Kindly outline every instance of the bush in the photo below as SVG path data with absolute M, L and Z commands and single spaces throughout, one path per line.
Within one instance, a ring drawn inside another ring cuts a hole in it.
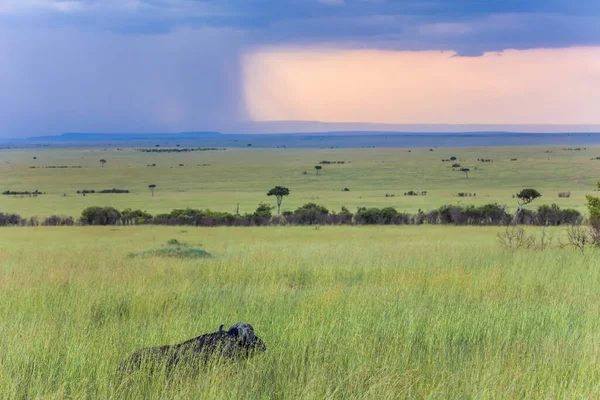
M 559 194 L 558 192 L 558 197 L 561 198 L 569 198 L 571 194 L 570 192 L 560 192 Z
M 13 191 L 7 190 L 3 192 L 2 191 L 2 195 L 22 195 L 35 196 L 45 194 L 44 192 L 39 192 L 41 191 L 36 190 L 32 192 L 26 191 Z
M 55 215 L 52 216 L 44 219 L 41 224 L 43 226 L 71 226 L 75 224 L 74 218 L 70 217 L 63 217 Z
M 393 207 L 387 207 L 382 209 L 376 208 L 367 208 L 363 207 L 358 209 L 355 215 L 355 220 L 357 224 L 407 224 L 412 220 L 408 214 L 400 213 Z
M 582 219 L 581 213 L 579 211 L 572 209 L 561 209 L 555 204 L 550 205 L 552 206 L 544 205 L 539 206 L 537 210 L 537 223 L 541 225 L 550 225 L 554 226 L 566 224 L 572 225 L 581 223 Z
M 127 190 L 112 188 L 114 189 L 107 189 L 99 191 L 98 193 L 104 194 L 111 193 L 116 194 L 129 193 L 129 190 Z
M 89 207 L 84 209 L 81 216 L 80 221 L 83 225 L 115 225 L 119 223 L 121 219 L 121 213 L 116 209 L 112 207 Z
M 153 216 L 145 211 L 137 210 L 132 210 L 131 208 L 127 208 L 121 212 L 121 223 L 124 225 L 136 225 L 148 223 L 153 219 Z
M 336 214 L 337 213 L 332 213 L 331 216 L 332 223 L 337 224 L 352 224 L 353 219 L 353 215 L 346 207 L 342 206 L 340 212 Z
M 22 218 L 19 214 L 10 214 L 0 213 L 0 226 L 22 226 L 26 225 L 27 220 Z
M 327 223 L 328 219 L 329 212 L 327 208 L 318 205 L 314 203 L 308 203 L 300 207 L 295 210 L 292 218 L 287 220 L 289 222 L 299 224 L 306 224 L 311 225 L 319 223 Z
M 471 205 L 465 207 L 457 206 L 442 206 L 435 212 L 424 215 L 426 220 L 431 223 L 466 225 L 507 225 L 510 221 L 510 216 L 506 211 L 504 207 L 495 203 L 483 205 L 478 207 Z

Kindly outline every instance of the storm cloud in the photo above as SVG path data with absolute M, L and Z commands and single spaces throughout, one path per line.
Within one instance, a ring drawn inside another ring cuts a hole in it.
M 538 1 L 491 1 L 465 0 L 443 1 L 327 0 L 69 0 L 2 0 L 0 7 L 0 136 L 10 137 L 78 131 L 114 132 L 125 131 L 169 131 L 221 129 L 250 118 L 245 102 L 242 65 L 246 55 L 273 48 L 317 47 L 355 50 L 368 49 L 403 51 L 445 50 L 455 52 L 456 56 L 469 57 L 511 49 L 559 48 L 600 45 L 600 5 L 593 1 L 571 2 L 566 0 Z

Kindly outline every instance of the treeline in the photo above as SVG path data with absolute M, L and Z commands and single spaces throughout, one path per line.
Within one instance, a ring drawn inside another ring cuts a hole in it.
M 7 190 L 3 192 L 2 191 L 2 195 L 27 195 L 31 196 L 32 195 L 36 195 L 34 196 L 45 194 L 44 192 L 39 192 L 41 191 L 36 190 L 32 192 L 28 191 L 15 191 Z
M 80 168 L 84 168 L 81 166 L 31 166 L 28 168 L 33 169 L 37 169 L 35 168 L 44 169 L 57 169 Z
M 93 194 L 97 193 L 102 194 L 120 194 L 127 193 L 131 192 L 129 190 L 119 189 L 114 188 L 112 189 L 106 189 L 98 191 L 94 190 L 79 190 L 78 189 L 77 194 Z
M 223 148 L 152 148 L 144 149 L 140 148 L 135 150 L 139 152 L 156 153 L 177 153 L 188 152 L 205 151 L 209 151 L 226 150 Z
M 445 206 L 426 212 L 419 210 L 416 214 L 400 212 L 393 207 L 377 208 L 360 207 L 354 213 L 343 207 L 339 212 L 331 211 L 324 207 L 310 202 L 292 211 L 285 211 L 280 215 L 273 215 L 273 207 L 262 202 L 254 212 L 241 215 L 225 212 L 195 209 L 176 209 L 168 213 L 153 215 L 144 211 L 129 209 L 121 210 L 111 207 L 87 207 L 76 222 L 72 217 L 52 216 L 41 221 L 36 218 L 25 219 L 16 214 L 0 214 L 0 226 L 18 225 L 25 226 L 45 225 L 49 226 L 72 225 L 140 225 L 149 224 L 160 225 L 217 226 L 267 226 L 290 225 L 415 225 L 426 224 L 488 226 L 500 226 L 514 223 L 530 225 L 551 226 L 579 224 L 583 222 L 583 217 L 579 211 L 572 209 L 562 209 L 556 205 L 541 205 L 535 210 L 524 210 L 517 215 L 508 213 L 505 207 L 494 203 L 480 206 L 461 206 L 457 205 Z
M 0 227 L 11 226 L 40 226 L 38 225 L 47 226 L 71 226 L 77 223 L 74 218 L 70 217 L 58 216 L 53 216 L 40 220 L 36 217 L 24 218 L 18 214 L 14 214 L 0 213 Z

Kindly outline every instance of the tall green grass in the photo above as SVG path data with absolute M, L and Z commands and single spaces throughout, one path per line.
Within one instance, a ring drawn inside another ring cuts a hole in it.
M 183 230 L 169 227 L 98 228 L 94 227 L 0 229 L 0 399 L 118 398 L 395 399 L 402 398 L 596 398 L 600 389 L 600 276 L 597 250 L 582 253 L 572 250 L 502 252 L 495 240 L 500 228 L 422 227 L 223 228 Z M 170 376 L 138 374 L 123 380 L 116 373 L 122 360 L 138 348 L 179 342 L 239 321 L 250 322 L 267 346 L 267 352 L 243 362 L 209 366 L 196 375 L 181 369 Z M 159 246 L 172 237 L 207 250 L 214 257 L 199 259 L 127 257 L 128 253 Z

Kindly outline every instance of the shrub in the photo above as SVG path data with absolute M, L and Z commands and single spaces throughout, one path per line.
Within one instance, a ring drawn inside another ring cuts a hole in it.
M 23 226 L 25 225 L 27 220 L 22 218 L 19 214 L 10 214 L 0 213 L 0 226 Z
M 571 194 L 570 192 L 560 192 L 559 194 L 558 192 L 558 197 L 561 198 L 569 198 Z
M 513 226 L 511 227 L 507 227 L 504 232 L 498 234 L 497 237 L 501 246 L 506 250 L 515 251 L 519 249 L 523 248 L 527 249 L 534 245 L 535 237 L 526 235 L 525 230 L 520 227 Z
M 150 222 L 153 218 L 153 216 L 145 211 L 137 210 L 133 210 L 130 208 L 126 208 L 121 213 L 121 223 L 124 225 L 135 225 L 144 224 Z
M 263 202 L 260 202 L 257 208 L 254 213 L 254 216 L 259 217 L 268 218 L 272 217 L 272 211 L 275 207 L 271 205 Z
M 104 194 L 111 193 L 116 194 L 129 193 L 129 190 L 127 190 L 112 188 L 114 189 L 107 189 L 99 191 L 98 193 Z
M 541 225 L 550 225 L 555 226 L 563 224 L 567 224 L 571 225 L 580 223 L 582 219 L 581 213 L 579 211 L 572 209 L 561 209 L 555 204 L 549 205 L 540 205 L 537 210 L 537 223 Z
M 337 224 L 352 224 L 353 219 L 353 215 L 346 207 L 342 206 L 340 212 L 336 214 L 337 213 L 332 213 L 331 216 L 332 223 Z
M 592 226 L 596 226 L 600 228 L 600 198 L 588 195 L 586 197 L 586 206 L 590 215 L 589 219 Z
M 393 207 L 387 207 L 382 209 L 376 208 L 367 208 L 363 207 L 358 209 L 355 218 L 356 223 L 361 224 L 409 224 L 411 219 L 408 214 L 400 213 Z
M 115 225 L 119 223 L 121 219 L 121 213 L 116 209 L 112 207 L 89 207 L 83 210 L 80 220 L 83 225 Z
M 63 217 L 55 215 L 45 218 L 41 225 L 44 226 L 70 226 L 74 225 L 75 221 L 72 217 Z
M 320 223 L 326 223 L 329 212 L 327 208 L 318 205 L 314 203 L 307 203 L 300 207 L 295 210 L 292 221 L 287 220 L 292 223 L 301 224 L 306 224 L 310 225 Z
M 39 192 L 41 191 L 36 190 L 32 192 L 28 191 L 13 191 L 7 190 L 1 193 L 4 195 L 26 195 L 31 196 L 31 195 L 35 196 L 45 194 L 44 192 Z

